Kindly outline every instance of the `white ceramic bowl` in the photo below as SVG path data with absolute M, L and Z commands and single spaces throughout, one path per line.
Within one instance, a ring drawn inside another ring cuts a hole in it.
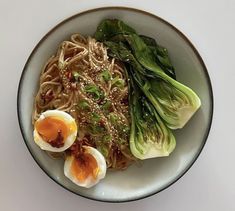
M 18 94 L 18 114 L 20 126 L 24 140 L 28 148 L 35 160 L 45 173 L 56 182 L 74 193 L 88 198 L 102 201 L 115 202 L 130 201 L 146 197 L 156 193 L 168 187 L 180 178 L 192 165 L 199 155 L 206 141 L 209 132 L 212 119 L 213 107 L 213 100 L 211 84 L 206 68 L 198 52 L 187 38 L 177 29 L 169 23 L 154 15 L 134 9 L 126 8 L 109 7 L 90 10 L 73 16 L 59 24 L 46 34 L 37 45 L 31 54 L 25 66 L 20 80 Z M 63 160 L 56 160 L 52 159 L 33 142 L 33 130 L 31 122 L 31 116 L 33 105 L 34 97 L 38 87 L 39 76 L 43 65 L 50 56 L 54 54 L 60 42 L 69 38 L 71 34 L 78 32 L 85 35 L 93 35 L 99 22 L 106 18 L 117 18 L 126 22 L 140 33 L 157 39 L 158 43 L 166 47 L 169 51 L 170 56 L 176 71 L 177 79 L 192 88 L 199 96 L 202 102 L 201 108 L 193 117 L 183 129 L 175 131 L 177 143 L 176 149 L 169 157 L 145 160 L 141 166 L 133 165 L 126 170 L 117 172 L 109 171 L 105 179 L 100 182 L 97 186 L 87 189 L 77 186 L 65 177 L 63 171 Z

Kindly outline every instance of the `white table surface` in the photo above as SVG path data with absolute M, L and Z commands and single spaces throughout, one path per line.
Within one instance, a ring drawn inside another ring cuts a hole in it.
M 37 211 L 48 210 L 52 211 L 77 210 L 117 211 L 124 210 L 132 211 L 149 210 L 210 211 L 230 211 L 235 210 L 235 122 L 235 56 L 234 52 L 235 46 L 235 0 L 199 0 L 195 1 L 183 0 L 174 1 L 166 0 L 131 0 L 127 1 L 121 0 L 117 1 L 105 0 L 42 0 L 38 1 L 26 0 L 15 1 L 11 0 L 0 0 L 0 207 L 1 211 L 29 210 Z M 42 171 L 32 158 L 23 141 L 18 124 L 16 108 L 16 102 L 17 88 L 22 69 L 31 51 L 43 35 L 55 25 L 64 19 L 78 12 L 101 6 L 127 6 L 134 7 L 154 13 L 170 22 L 182 31 L 193 43 L 201 54 L 208 69 L 212 82 L 215 102 L 213 123 L 207 143 L 199 158 L 187 174 L 176 183 L 165 191 L 146 199 L 134 202 L 118 204 L 105 203 L 93 201 L 74 195 L 56 184 Z

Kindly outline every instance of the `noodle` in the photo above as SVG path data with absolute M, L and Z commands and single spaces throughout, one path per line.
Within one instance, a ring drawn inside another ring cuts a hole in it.
M 52 109 L 57 109 L 67 112 L 74 117 L 78 126 L 79 130 L 78 136 L 75 144 L 92 146 L 98 149 L 104 156 L 109 168 L 118 169 L 125 169 L 134 159 L 129 148 L 129 135 L 130 119 L 128 105 L 128 89 L 127 80 L 123 65 L 115 60 L 108 57 L 106 47 L 101 43 L 90 37 L 86 38 L 78 34 L 73 34 L 70 41 L 63 41 L 60 46 L 55 55 L 50 58 L 45 65 L 42 70 L 39 83 L 39 89 L 35 99 L 34 111 L 32 117 L 33 124 L 39 117 L 42 112 Z

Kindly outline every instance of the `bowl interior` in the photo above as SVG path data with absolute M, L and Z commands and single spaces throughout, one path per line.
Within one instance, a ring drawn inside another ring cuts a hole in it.
M 97 200 L 108 201 L 125 201 L 139 199 L 157 192 L 167 187 L 179 178 L 191 165 L 195 160 L 200 152 L 206 140 L 210 128 L 212 113 L 212 95 L 210 82 L 204 65 L 197 53 L 184 36 L 174 28 L 160 19 L 152 15 L 135 10 L 123 8 L 104 8 L 86 12 L 72 17 L 60 24 L 46 35 L 37 46 L 31 55 L 24 69 L 19 88 L 18 103 L 18 112 L 21 129 L 26 143 L 32 155 L 43 170 L 54 180 L 66 188 L 80 195 Z M 137 30 L 141 34 L 156 38 L 159 43 L 167 48 L 176 70 L 177 79 L 192 88 L 199 96 L 202 102 L 201 108 L 193 117 L 183 129 L 174 131 L 176 136 L 177 144 L 175 151 L 169 157 L 146 160 L 139 165 L 133 165 L 126 170 L 117 172 L 109 171 L 105 179 L 100 182 L 97 186 L 89 189 L 82 188 L 75 185 L 63 175 L 63 160 L 56 160 L 52 159 L 34 143 L 32 134 L 33 130 L 31 122 L 31 116 L 35 93 L 37 92 L 40 73 L 43 65 L 46 61 L 56 50 L 61 41 L 69 39 L 70 35 L 77 32 L 86 35 L 93 35 L 99 22 L 106 18 L 118 18 L 125 21 Z

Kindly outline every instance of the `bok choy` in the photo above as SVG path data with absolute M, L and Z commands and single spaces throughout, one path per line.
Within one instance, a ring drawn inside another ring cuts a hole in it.
M 153 42 L 149 42 L 139 36 L 135 31 L 135 30 L 128 26 L 120 20 L 105 20 L 98 26 L 95 38 L 106 43 L 112 53 L 112 55 L 117 57 L 122 61 L 131 64 L 133 68 L 132 74 L 134 75 L 140 73 L 141 81 L 138 81 L 137 77 L 134 77 L 141 89 L 157 111 L 168 127 L 172 129 L 182 128 L 189 120 L 201 105 L 201 101 L 194 91 L 188 87 L 182 84 L 174 79 L 174 69 L 169 65 L 170 69 L 162 68 L 157 61 L 156 54 L 160 55 L 159 50 L 154 53 L 149 46 L 151 45 L 157 47 Z M 170 61 L 166 53 L 165 55 L 165 61 Z M 116 45 L 112 45 L 106 41 L 112 41 L 112 43 L 116 43 Z M 173 70 L 170 73 L 169 70 Z
M 154 108 L 148 100 L 143 96 L 141 92 L 136 85 L 132 81 L 132 90 L 130 98 L 130 106 L 132 125 L 131 123 L 130 143 L 130 147 L 132 154 L 136 157 L 140 159 L 146 159 L 154 157 L 158 157 L 167 156 L 174 150 L 176 143 L 175 138 L 170 130 L 164 124 Z
M 201 101 L 194 91 L 176 80 L 175 70 L 170 60 L 167 50 L 161 46 L 152 38 L 137 34 L 135 30 L 120 20 L 115 19 L 113 20 L 108 19 L 101 22 L 96 31 L 95 37 L 98 41 L 102 41 L 107 46 L 109 56 L 116 58 L 123 62 L 126 66 L 128 76 L 130 80 L 130 89 L 129 100 L 131 119 L 132 120 L 130 134 L 130 149 L 134 156 L 140 159 L 145 159 L 155 157 L 168 156 L 174 150 L 176 143 L 175 138 L 171 130 L 181 128 L 185 125 L 201 105 Z

